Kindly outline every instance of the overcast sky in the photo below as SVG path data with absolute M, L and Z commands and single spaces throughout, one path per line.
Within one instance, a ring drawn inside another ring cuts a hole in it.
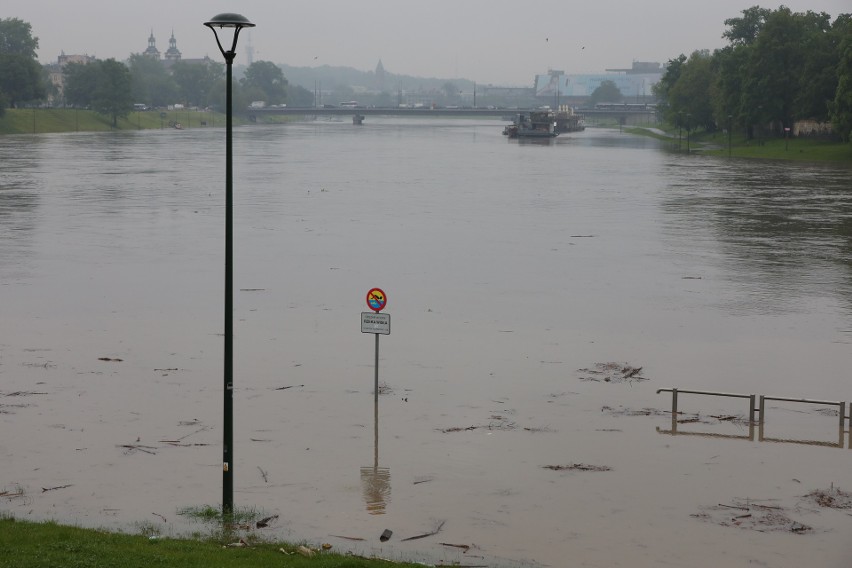
M 246 45 L 254 46 L 254 59 L 297 66 L 345 66 L 372 71 L 380 58 L 387 72 L 427 77 L 463 78 L 494 85 L 532 85 L 534 76 L 553 68 L 572 73 L 598 73 L 607 68 L 629 68 L 632 61 L 666 61 L 683 53 L 723 46 L 724 19 L 741 16 L 742 10 L 754 5 L 776 9 L 781 3 L 759 3 L 752 0 L 580 0 L 425 0 L 414 2 L 407 0 L 168 0 L 81 0 L 60 2 L 55 0 L 5 0 L 0 18 L 16 17 L 30 23 L 39 42 L 39 61 L 52 63 L 61 52 L 125 60 L 130 54 L 144 51 L 152 29 L 160 52 L 166 51 L 173 30 L 183 58 L 210 56 L 221 60 L 212 32 L 201 24 L 220 12 L 238 12 L 257 25 L 249 34 L 240 35 L 236 63 L 247 63 Z M 852 12 L 851 0 L 788 0 L 783 4 L 795 11 L 826 11 L 833 19 L 839 14 Z

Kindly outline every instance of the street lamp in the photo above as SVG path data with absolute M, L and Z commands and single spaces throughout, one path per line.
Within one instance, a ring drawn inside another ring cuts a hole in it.
M 687 152 L 689 155 L 690 151 L 690 130 L 691 114 L 687 112 L 687 122 L 686 126 L 687 134 Z
M 729 158 L 731 158 L 732 138 L 732 115 L 729 114 L 727 118 L 728 118 L 728 138 L 729 154 Z
M 678 119 L 678 127 L 679 131 L 678 144 L 678 152 L 682 151 L 681 150 L 682 132 L 682 111 L 678 111 L 677 115 Z
M 225 312 L 224 341 L 224 432 L 223 455 L 223 498 L 222 503 L 223 519 L 233 514 L 233 237 L 232 233 L 233 221 L 232 208 L 233 204 L 232 129 L 232 68 L 238 37 L 242 28 L 255 26 L 244 17 L 234 13 L 221 13 L 203 24 L 213 31 L 218 46 L 226 62 L 226 187 L 225 260 Z M 233 28 L 233 44 L 228 52 L 224 49 L 215 28 Z

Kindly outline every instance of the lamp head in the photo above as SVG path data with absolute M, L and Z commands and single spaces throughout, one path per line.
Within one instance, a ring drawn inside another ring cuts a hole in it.
M 242 15 L 234 13 L 222 13 L 215 16 L 209 21 L 205 22 L 204 25 L 210 28 L 213 32 L 220 50 L 228 63 L 232 62 L 235 55 L 235 50 L 240 30 L 244 28 L 254 27 L 255 25 Z M 220 42 L 216 28 L 234 28 L 233 42 L 230 50 L 225 50 Z
M 210 27 L 211 29 L 215 27 L 221 28 L 228 27 L 238 28 L 249 27 L 254 27 L 255 25 L 242 15 L 234 13 L 223 13 L 215 16 L 209 21 L 204 23 L 204 25 Z

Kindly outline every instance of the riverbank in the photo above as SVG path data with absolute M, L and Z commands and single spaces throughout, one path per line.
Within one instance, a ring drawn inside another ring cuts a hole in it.
M 112 125 L 111 118 L 90 110 L 66 108 L 31 108 L 29 109 L 6 109 L 5 115 L 0 118 L 0 135 L 40 134 L 51 133 L 81 132 L 123 131 L 154 129 L 182 129 L 206 127 L 225 127 L 226 115 L 218 112 L 186 109 L 161 111 L 157 110 L 132 111 L 125 117 L 118 119 L 116 126 Z M 239 116 L 233 116 L 234 125 L 248 124 L 246 118 Z
M 652 137 L 667 143 L 669 147 L 676 151 L 695 153 L 709 156 L 782 160 L 840 162 L 852 162 L 852 144 L 807 138 L 796 138 L 786 139 L 770 138 L 760 141 L 747 139 L 741 135 L 731 135 L 730 142 L 725 133 L 692 133 L 688 140 L 685 133 L 669 132 L 654 128 L 635 127 L 624 129 L 628 133 Z
M 60 525 L 52 522 L 36 523 L 0 517 L 0 547 L 5 553 L 0 560 L 0 567 L 31 568 L 49 568 L 55 566 L 123 566 L 127 568 L 145 568 L 155 565 L 167 568 L 173 567 L 210 566 L 249 568 L 265 568 L 272 565 L 284 568 L 317 565 L 319 557 L 324 568 L 358 567 L 365 568 L 407 568 L 423 564 L 399 563 L 332 552 L 329 546 L 272 542 L 268 542 L 257 536 L 242 536 L 231 533 L 230 538 L 225 537 L 196 539 L 166 538 L 156 534 L 127 534 Z

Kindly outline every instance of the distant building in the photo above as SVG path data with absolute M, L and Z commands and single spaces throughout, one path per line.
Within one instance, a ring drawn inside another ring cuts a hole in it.
M 608 69 L 602 74 L 566 74 L 562 71 L 550 70 L 548 74 L 536 75 L 535 82 L 536 98 L 554 102 L 557 98 L 564 104 L 578 104 L 584 102 L 605 81 L 611 81 L 616 85 L 626 101 L 649 102 L 654 99 L 652 87 L 662 79 L 663 69 L 658 62 L 634 62 L 630 69 Z
M 64 68 L 68 63 L 85 64 L 93 62 L 97 59 L 93 56 L 85 55 L 66 55 L 63 50 L 58 57 L 56 63 L 45 65 L 50 83 L 55 87 L 55 94 L 51 93 L 48 94 L 48 104 L 52 105 L 64 99 Z
M 152 30 L 148 40 L 148 48 L 141 54 L 157 60 L 161 62 L 164 67 L 169 68 L 175 63 L 180 62 L 191 64 L 210 64 L 214 62 L 207 56 L 201 58 L 189 59 L 183 58 L 181 51 L 177 47 L 177 42 L 173 29 L 169 41 L 169 47 L 161 58 L 161 53 L 156 46 L 156 41 Z
M 658 74 L 662 75 L 663 71 L 660 62 L 640 62 L 634 61 L 631 68 L 627 69 L 607 69 L 604 71 L 611 72 L 624 73 L 629 75 L 642 74 Z
M 153 34 L 153 28 L 150 35 L 148 39 L 148 45 L 147 49 L 143 53 L 143 55 L 159 60 L 161 56 L 160 51 L 156 47 L 156 42 L 155 38 Z
M 381 92 L 385 91 L 385 87 L 386 73 L 380 58 L 376 67 L 375 72 L 375 83 L 374 87 L 377 92 Z
M 169 43 L 169 47 L 164 56 L 165 60 L 169 61 L 173 63 L 177 61 L 181 60 L 181 52 L 177 49 L 175 35 L 174 37 L 174 32 L 172 29 L 172 34 Z

